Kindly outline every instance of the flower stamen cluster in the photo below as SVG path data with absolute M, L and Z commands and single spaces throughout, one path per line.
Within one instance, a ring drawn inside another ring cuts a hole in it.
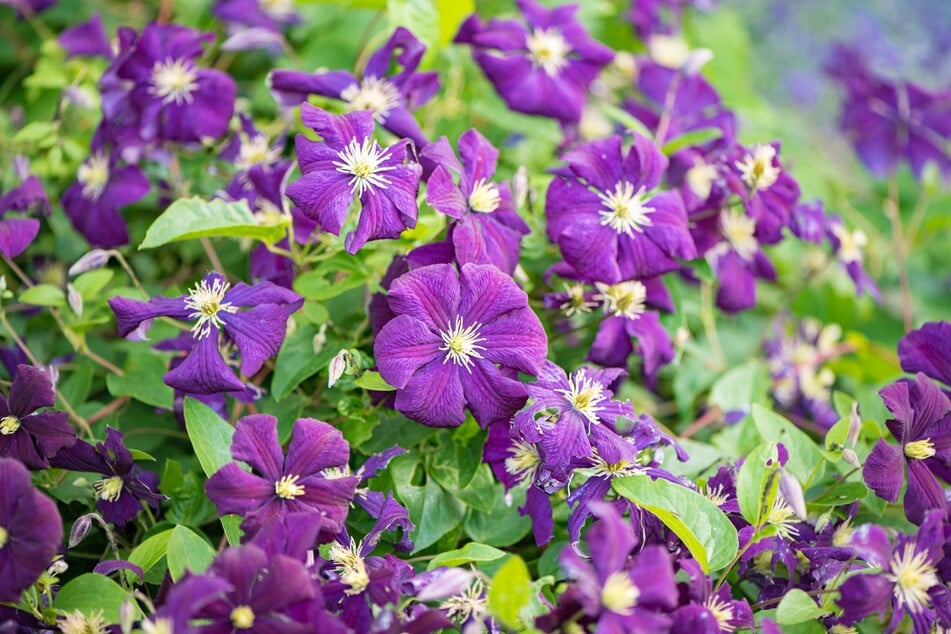
M 192 95 L 198 88 L 196 67 L 188 60 L 170 58 L 157 63 L 153 66 L 151 78 L 150 94 L 162 99 L 163 104 L 173 103 L 180 106 L 184 103 L 190 104 L 193 99 Z
M 394 84 L 387 79 L 373 76 L 367 76 L 362 79 L 359 84 L 351 84 L 340 93 L 340 98 L 347 102 L 347 111 L 372 110 L 377 123 L 383 124 L 389 112 L 400 105 L 401 97 L 399 90 Z
M 526 36 L 526 47 L 529 52 L 529 56 L 535 68 L 542 68 L 549 77 L 555 77 L 567 64 L 567 59 L 572 50 L 558 28 L 551 28 L 538 28 Z
M 635 192 L 634 185 L 626 180 L 616 183 L 614 191 L 610 192 L 598 192 L 598 197 L 606 209 L 599 212 L 601 225 L 609 226 L 619 234 L 623 233 L 634 239 L 634 233 L 644 233 L 644 227 L 654 226 L 649 216 L 656 209 L 645 205 L 646 195 L 646 189 L 643 185 Z
M 193 311 L 188 317 L 197 320 L 191 329 L 194 336 L 199 339 L 204 339 L 209 335 L 213 326 L 220 329 L 223 325 L 219 316 L 219 312 L 236 313 L 239 309 L 230 303 L 222 301 L 231 285 L 221 278 L 216 276 L 210 285 L 207 278 L 200 280 L 184 300 L 185 307 Z
M 454 324 L 449 330 L 440 332 L 444 345 L 438 349 L 446 352 L 443 363 L 450 361 L 465 368 L 470 374 L 474 363 L 473 358 L 483 359 L 480 350 L 485 351 L 485 347 L 479 344 L 486 340 L 479 335 L 480 324 L 474 323 L 465 328 L 462 316 L 457 316 Z
M 349 182 L 352 193 L 356 196 L 362 196 L 366 193 L 375 194 L 377 189 L 386 190 L 391 184 L 388 178 L 380 173 L 393 169 L 396 166 L 384 166 L 380 165 L 387 159 L 388 150 L 381 149 L 376 141 L 366 137 L 360 144 L 354 136 L 349 142 L 345 148 L 337 153 L 338 161 L 333 162 L 337 172 L 351 175 Z

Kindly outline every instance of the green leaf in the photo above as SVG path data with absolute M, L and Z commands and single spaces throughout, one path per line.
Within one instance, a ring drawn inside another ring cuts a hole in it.
M 436 5 L 439 17 L 438 23 L 439 27 L 439 43 L 443 45 L 448 44 L 452 41 L 458 31 L 458 28 L 466 17 L 475 12 L 475 4 L 474 0 L 436 0 Z
M 294 280 L 293 289 L 306 299 L 318 302 L 322 302 L 337 297 L 345 292 L 366 285 L 367 279 L 363 272 L 345 271 L 346 275 L 339 277 L 340 270 L 334 270 L 334 280 L 327 279 L 325 270 L 316 270 L 301 274 Z
M 784 595 L 776 610 L 776 622 L 781 625 L 793 625 L 815 620 L 824 614 L 823 610 L 805 591 L 798 589 L 793 589 Z
M 110 394 L 115 397 L 128 396 L 143 403 L 156 407 L 171 410 L 173 406 L 174 392 L 172 388 L 165 384 L 162 378 L 166 371 L 166 362 L 157 355 L 148 351 L 143 353 L 131 354 L 126 363 L 124 376 L 112 374 L 107 375 L 106 381 Z
M 697 492 L 664 479 L 652 480 L 648 475 L 635 475 L 613 480 L 612 485 L 615 491 L 656 516 L 683 541 L 705 572 L 720 570 L 732 560 L 738 549 L 737 531 L 725 514 L 712 502 Z
M 289 395 L 300 383 L 309 378 L 328 364 L 336 353 L 338 349 L 328 343 L 318 353 L 314 352 L 313 338 L 317 331 L 315 327 L 308 324 L 299 327 L 285 338 L 278 355 L 271 384 L 271 390 L 275 400 L 280 401 Z
M 458 566 L 469 563 L 476 562 L 485 562 L 494 561 L 507 555 L 507 553 L 496 548 L 485 544 L 474 542 L 470 542 L 461 548 L 439 554 L 428 563 L 427 570 L 431 570 L 441 566 Z
M 785 468 L 802 483 L 806 484 L 820 477 L 825 460 L 822 450 L 810 437 L 785 418 L 762 406 L 754 404 L 752 410 L 752 418 L 759 434 L 765 441 L 784 444 L 789 456 Z
M 527 567 L 524 561 L 517 555 L 512 555 L 498 571 L 492 580 L 487 599 L 489 612 L 500 621 L 509 628 L 515 629 L 519 626 L 521 610 L 529 604 L 533 596 L 532 581 Z
M 220 200 L 205 200 L 197 197 L 175 200 L 152 224 L 138 249 L 155 248 L 172 242 L 207 237 L 226 237 L 253 238 L 272 245 L 286 235 L 286 224 L 259 224 L 245 201 L 227 202 Z
M 237 546 L 241 544 L 241 539 L 243 532 L 240 527 L 242 519 L 240 516 L 231 514 L 221 517 L 221 523 L 230 546 Z
M 354 380 L 354 385 L 368 390 L 379 391 L 393 391 L 397 389 L 387 383 L 378 372 L 372 371 L 366 371 Z
M 20 302 L 27 304 L 42 306 L 61 307 L 65 307 L 67 304 L 64 292 L 58 287 L 52 284 L 38 284 L 25 290 L 19 297 Z
M 16 144 L 42 145 L 56 139 L 59 126 L 57 122 L 43 121 L 34 121 L 24 126 L 10 139 L 11 143 Z
M 101 610 L 106 623 L 119 623 L 119 609 L 129 595 L 120 585 L 106 576 L 94 573 L 88 573 L 79 576 L 63 585 L 56 597 L 54 606 L 57 610 L 65 612 L 79 611 L 88 616 L 93 613 Z M 142 614 L 136 605 L 136 614 Z
M 146 575 L 148 581 L 148 573 L 160 563 L 165 558 L 168 548 L 169 541 L 174 530 L 170 529 L 149 537 L 144 541 L 131 552 L 127 560 L 132 563 L 140 567 Z
M 736 479 L 736 483 L 738 503 L 743 516 L 751 525 L 760 526 L 763 518 L 770 510 L 778 483 L 778 451 L 775 443 L 764 443 L 757 446 L 745 459 Z
M 511 504 L 506 503 L 503 485 L 495 481 L 490 489 L 491 493 L 486 495 L 492 501 L 492 508 L 487 512 L 470 507 L 464 523 L 464 528 L 470 539 L 498 547 L 507 547 L 520 541 L 531 529 L 531 519 L 518 513 L 518 508 L 525 504 L 525 489 L 521 487 L 513 489 Z M 480 478 L 473 478 L 473 484 Z
M 762 363 L 755 361 L 751 361 L 731 369 L 718 378 L 711 388 L 708 401 L 720 407 L 722 411 L 741 410 L 748 411 L 752 404 L 758 402 L 765 402 L 767 394 L 766 378 L 768 374 Z
M 201 536 L 185 526 L 177 525 L 173 530 L 168 542 L 167 556 L 168 568 L 173 581 L 179 580 L 184 574 L 186 569 L 197 574 L 203 573 L 215 558 L 215 551 Z
M 94 299 L 108 284 L 114 276 L 114 272 L 110 269 L 97 269 L 82 274 L 75 279 L 72 283 L 74 288 L 79 292 L 83 299 L 88 301 Z
M 221 418 L 209 407 L 200 401 L 192 398 L 186 398 L 184 402 L 184 414 L 187 432 L 199 462 L 208 478 L 226 464 L 232 461 L 230 450 L 234 432 L 234 428 Z
M 424 549 L 433 544 L 441 537 L 461 523 L 465 508 L 463 504 L 439 485 L 434 478 L 429 478 L 423 487 L 412 484 L 414 475 L 421 466 L 418 455 L 413 452 L 395 457 L 389 466 L 399 500 L 405 505 L 416 528 L 412 536 L 416 552 Z

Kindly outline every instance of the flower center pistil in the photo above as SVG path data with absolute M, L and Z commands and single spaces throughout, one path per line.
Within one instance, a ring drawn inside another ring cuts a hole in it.
M 113 477 L 104 478 L 94 483 L 93 488 L 99 498 L 104 501 L 113 502 L 117 501 L 121 495 L 123 487 L 123 479 L 119 476 L 111 476 Z
M 469 207 L 474 211 L 482 213 L 490 213 L 494 211 L 499 207 L 501 200 L 499 190 L 496 184 L 487 182 L 483 177 L 477 181 L 473 186 L 472 191 L 468 199 Z
M 197 320 L 191 330 L 194 336 L 199 339 L 207 338 L 213 325 L 219 329 L 222 325 L 219 312 L 236 313 L 239 309 L 222 300 L 230 287 L 229 283 L 220 278 L 215 278 L 210 285 L 205 278 L 199 282 L 193 290 L 189 291 L 189 295 L 184 301 L 185 307 L 193 311 L 188 318 Z
M 794 524 L 798 521 L 791 507 L 782 498 L 778 497 L 775 500 L 767 518 L 767 523 L 775 528 L 777 535 L 783 539 L 788 540 L 799 534 L 797 528 Z
M 567 64 L 567 57 L 571 52 L 571 48 L 559 30 L 553 27 L 542 29 L 536 29 L 526 37 L 526 47 L 529 52 L 529 56 L 535 68 L 541 68 L 550 77 L 556 76 Z
M 890 567 L 891 573 L 885 576 L 895 583 L 894 592 L 899 608 L 905 606 L 913 613 L 919 613 L 931 605 L 928 590 L 939 583 L 935 568 L 927 560 L 927 555 L 925 551 L 915 553 L 915 546 L 912 542 L 905 545 L 903 551 L 894 555 Z
M 504 463 L 506 471 L 520 482 L 533 478 L 537 467 L 540 463 L 540 457 L 537 449 L 534 444 L 521 441 L 514 441 L 512 446 L 509 450 L 509 456 L 505 459 Z
M 589 301 L 585 295 L 585 287 L 581 284 L 571 284 L 565 283 L 565 289 L 568 299 L 559 305 L 559 309 L 564 311 L 565 315 L 570 317 L 578 313 L 585 313 L 590 312 L 591 308 L 597 306 L 596 302 Z
M 462 365 L 469 373 L 474 365 L 473 358 L 483 359 L 480 351 L 484 351 L 485 347 L 479 344 L 486 340 L 479 335 L 480 324 L 474 323 L 465 328 L 462 316 L 457 316 L 454 325 L 447 331 L 439 332 L 444 344 L 439 349 L 446 352 L 443 363 L 450 361 L 458 365 Z
M 279 498 L 291 500 L 305 493 L 305 486 L 296 484 L 301 475 L 285 475 L 279 480 L 275 482 L 275 493 Z
M 374 114 L 374 120 L 383 125 L 388 113 L 400 104 L 401 98 L 399 90 L 395 85 L 386 79 L 373 76 L 368 76 L 363 78 L 359 84 L 352 84 L 341 92 L 341 99 L 347 102 L 347 111 L 371 110 Z
M 157 62 L 153 67 L 151 81 L 151 85 L 149 89 L 150 94 L 162 99 L 163 104 L 174 103 L 178 105 L 192 102 L 192 93 L 198 89 L 197 76 L 197 70 L 191 62 L 183 59 L 167 59 L 163 62 Z
M 487 606 L 482 579 L 476 579 L 463 593 L 449 598 L 442 603 L 440 607 L 445 610 L 447 617 L 461 623 L 466 621 L 473 617 L 479 618 L 487 612 Z
M 604 313 L 635 320 L 645 311 L 646 293 L 646 286 L 641 282 L 635 280 L 612 285 L 597 283 L 596 287 L 600 293 L 598 297 L 603 303 Z
M 87 615 L 80 611 L 76 610 L 66 614 L 64 619 L 58 622 L 60 630 L 63 634 L 106 634 L 108 627 L 104 618 L 104 611 L 100 609 L 92 612 Z
M 743 211 L 734 209 L 721 212 L 720 219 L 720 224 L 723 235 L 733 250 L 743 259 L 749 261 L 754 257 L 759 247 L 758 242 L 754 236 L 756 225 L 755 219 L 746 215 Z
M 239 605 L 232 610 L 230 614 L 230 619 L 235 629 L 249 629 L 253 627 L 255 619 L 255 615 L 252 609 L 246 605 Z
M 770 145 L 756 145 L 752 152 L 747 154 L 743 160 L 735 163 L 736 167 L 740 170 L 743 180 L 752 191 L 769 189 L 777 180 L 781 171 L 779 167 L 773 166 L 773 160 L 777 154 L 774 147 Z
M 294 14 L 294 0 L 260 0 L 260 7 L 263 12 L 274 20 L 280 21 L 290 19 Z
M 626 181 L 616 183 L 614 191 L 608 192 L 599 192 L 598 196 L 604 206 L 605 210 L 599 212 L 601 225 L 609 226 L 619 234 L 624 233 L 633 239 L 635 232 L 643 234 L 645 226 L 652 226 L 652 222 L 648 216 L 655 209 L 645 205 L 646 191 L 643 185 L 635 192 L 633 183 Z
M 352 138 L 344 149 L 337 153 L 338 161 L 333 162 L 337 172 L 351 175 L 349 182 L 352 193 L 357 196 L 361 196 L 365 193 L 375 194 L 377 188 L 385 190 L 390 186 L 390 180 L 380 173 L 391 170 L 396 166 L 381 166 L 382 162 L 387 159 L 387 150 L 381 149 L 377 142 L 366 137 L 360 144 L 356 138 Z
M 238 156 L 236 162 L 236 167 L 240 170 L 246 170 L 257 164 L 265 164 L 274 162 L 279 157 L 279 152 L 271 147 L 266 136 L 262 134 L 258 134 L 247 138 L 242 138 Z
M 108 183 L 110 174 L 109 165 L 109 159 L 101 153 L 98 153 L 89 157 L 79 168 L 77 172 L 77 179 L 82 186 L 82 195 L 88 200 L 95 201 L 99 199 Z
M 11 414 L 0 419 L 0 434 L 5 435 L 11 435 L 15 433 L 20 429 L 21 425 L 20 419 L 18 417 Z
M 555 390 L 564 396 L 573 409 L 579 413 L 592 423 L 598 423 L 598 413 L 602 408 L 599 404 L 605 400 L 604 388 L 601 383 L 584 376 L 579 371 L 568 379 L 568 389 Z
M 732 632 L 736 629 L 731 623 L 734 617 L 734 613 L 733 608 L 729 602 L 723 601 L 716 595 L 710 595 L 704 603 L 704 605 L 714 616 L 717 622 L 720 632 Z
M 335 541 L 330 547 L 329 558 L 335 563 L 335 569 L 343 583 L 351 587 L 345 593 L 351 595 L 360 593 L 366 588 L 370 581 L 364 560 L 359 553 L 359 547 L 351 536 L 348 548 Z
M 910 442 L 905 445 L 904 452 L 907 458 L 922 460 L 936 456 L 936 451 L 934 445 L 930 438 Z
M 846 264 L 855 262 L 860 264 L 863 259 L 863 248 L 867 246 L 868 240 L 866 235 L 862 230 L 858 229 L 851 232 L 842 225 L 834 225 L 832 231 L 839 242 L 839 247 L 837 255 L 838 259 Z
M 0 526 L 0 549 L 5 547 L 9 540 L 9 532 L 4 527 Z
M 605 608 L 618 614 L 629 615 L 635 606 L 640 594 L 639 589 L 635 586 L 626 572 L 618 571 L 608 576 L 603 585 L 601 600 Z

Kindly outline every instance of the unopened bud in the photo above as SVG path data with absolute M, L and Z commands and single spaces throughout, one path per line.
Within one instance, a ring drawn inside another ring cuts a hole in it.
M 73 277 L 88 271 L 100 268 L 106 264 L 112 256 L 112 251 L 100 249 L 93 249 L 78 259 L 68 270 L 68 276 Z
M 841 454 L 846 463 L 856 468 L 861 468 L 861 463 L 857 455 L 853 449 L 849 448 L 846 448 L 842 450 Z
M 328 387 L 333 387 L 345 373 L 351 358 L 350 352 L 346 349 L 341 349 L 330 362 L 329 367 Z
M 67 562 L 64 559 L 60 558 L 53 561 L 47 569 L 47 573 L 51 576 L 55 577 L 59 576 L 63 574 L 68 570 L 69 566 Z
M 26 156 L 18 154 L 13 157 L 13 166 L 15 175 L 20 182 L 25 181 L 30 175 L 30 161 Z
M 806 521 L 807 517 L 807 511 L 803 491 L 799 482 L 794 476 L 783 469 L 780 474 L 780 479 L 779 490 L 782 496 L 792 510 L 801 521 Z
M 512 179 L 512 192 L 516 207 L 519 208 L 523 206 L 527 199 L 529 187 L 527 170 L 523 164 L 517 170 Z
M 327 323 L 323 323 L 312 339 L 312 345 L 314 354 L 318 354 L 326 344 L 327 339 L 326 336 Z
M 120 628 L 123 634 L 128 634 L 132 631 L 134 623 L 136 619 L 136 610 L 130 598 L 126 598 L 121 605 L 119 609 Z
M 74 523 L 70 532 L 68 546 L 69 548 L 73 548 L 82 542 L 87 535 L 92 525 L 92 517 L 88 514 L 79 517 Z
M 862 422 L 858 410 L 858 401 L 853 401 L 850 414 L 850 421 L 847 436 L 847 442 L 850 447 L 854 447 L 857 442 L 861 429 Z
M 710 49 L 705 48 L 701 48 L 691 51 L 681 66 L 680 70 L 687 76 L 693 76 L 699 74 L 704 66 L 713 59 L 714 55 Z
M 67 284 L 67 298 L 69 306 L 77 316 L 81 317 L 83 312 L 84 304 L 83 297 L 75 287 L 71 284 Z

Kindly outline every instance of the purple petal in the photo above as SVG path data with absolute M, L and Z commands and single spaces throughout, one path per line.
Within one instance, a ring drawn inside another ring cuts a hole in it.
M 38 409 L 55 405 L 55 393 L 49 376 L 42 370 L 33 366 L 21 364 L 10 388 L 9 399 L 9 409 L 12 414 L 19 417 L 24 417 Z
M 166 384 L 184 393 L 206 395 L 222 392 L 236 392 L 245 390 L 245 384 L 238 379 L 222 357 L 218 347 L 218 329 L 213 327 L 208 336 L 196 340 L 194 346 L 182 362 L 162 377 Z
M 399 315 L 386 324 L 379 332 L 374 342 L 374 354 L 382 377 L 391 385 L 400 389 L 404 388 L 414 373 L 420 368 L 438 358 L 445 356 L 441 350 L 441 340 L 428 326 L 414 317 L 407 315 Z
M 265 479 L 275 482 L 279 479 L 283 473 L 284 458 L 277 432 L 277 419 L 271 415 L 258 414 L 243 417 L 237 421 L 231 449 L 231 453 L 234 459 L 244 461 L 263 475 Z
M 466 400 L 475 420 L 484 428 L 497 421 L 508 419 L 525 404 L 528 395 L 524 385 L 519 381 L 504 376 L 494 364 L 477 358 L 470 374 L 459 371 Z
M 444 332 L 453 326 L 453 320 L 459 312 L 459 304 L 461 295 L 459 278 L 452 264 L 428 266 L 411 271 L 394 280 L 388 294 L 388 301 L 391 308 L 398 315 L 408 315 L 420 320 L 435 331 Z
M 350 454 L 349 445 L 339 430 L 322 421 L 310 418 L 302 418 L 295 421 L 283 473 L 307 477 L 330 467 L 339 467 L 348 464 Z
M 453 218 L 460 219 L 468 212 L 468 202 L 454 183 L 448 170 L 440 164 L 432 173 L 427 183 L 427 203 L 437 210 Z
M 40 224 L 38 220 L 31 218 L 9 218 L 0 220 L 0 254 L 10 258 L 20 255 L 33 241 L 39 232 Z
M 863 477 L 866 484 L 879 496 L 891 502 L 897 501 L 904 479 L 904 471 L 905 461 L 900 447 L 890 445 L 880 438 L 866 460 L 863 472 Z
M 948 502 L 943 488 L 935 476 L 928 468 L 923 460 L 908 460 L 908 485 L 905 493 L 904 502 L 905 512 L 908 520 L 916 524 L 921 524 L 927 512 L 934 509 L 942 512 L 946 517 L 948 512 Z
M 403 388 L 397 391 L 395 408 L 409 418 L 426 425 L 437 427 L 460 426 L 465 420 L 465 401 L 461 381 L 461 374 L 465 372 L 460 366 L 437 359 L 421 367 L 416 371 Z
M 220 516 L 231 513 L 245 514 L 266 504 L 275 497 L 274 483 L 244 471 L 235 463 L 228 463 L 208 479 L 205 486 L 206 495 L 215 503 Z
M 192 311 L 185 306 L 184 297 L 169 298 L 163 297 L 156 297 L 144 302 L 117 296 L 107 301 L 116 316 L 117 325 L 120 336 L 125 337 L 135 330 L 142 322 L 162 316 L 166 316 L 182 320 L 189 320 Z
M 223 312 L 219 314 L 225 331 L 234 341 L 241 355 L 241 374 L 250 377 L 257 373 L 267 359 L 277 354 L 284 339 L 289 312 L 284 308 L 273 304 L 263 304 L 255 307 L 248 311 L 241 311 L 234 313 Z

